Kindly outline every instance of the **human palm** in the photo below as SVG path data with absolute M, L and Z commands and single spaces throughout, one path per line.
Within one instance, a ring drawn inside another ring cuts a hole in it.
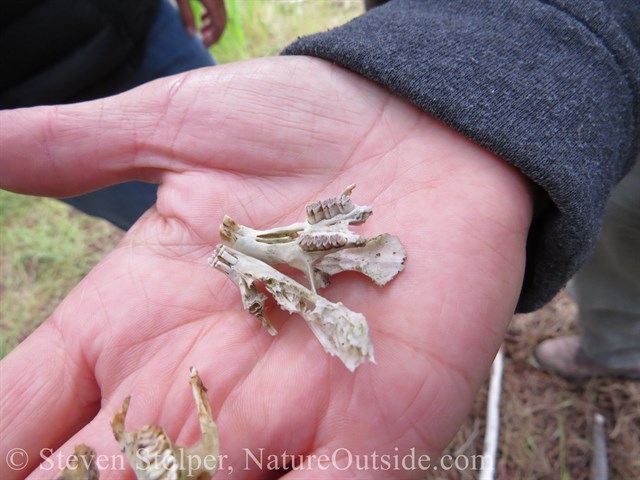
M 25 448 L 34 469 L 41 460 L 39 451 L 48 446 L 67 456 L 76 443 L 88 443 L 101 455 L 114 455 L 119 451 L 108 424 L 126 395 L 133 396 L 126 426 L 132 430 L 148 423 L 160 424 L 179 445 L 196 443 L 199 433 L 188 381 L 190 365 L 196 366 L 204 380 L 221 435 L 222 469 L 238 478 L 274 478 L 285 474 L 266 467 L 270 455 L 296 455 L 296 466 L 304 456 L 326 454 L 339 462 L 325 470 L 305 468 L 287 473 L 285 478 L 388 478 L 390 471 L 372 471 L 373 453 L 401 456 L 411 450 L 436 456 L 456 431 L 487 371 L 518 297 L 524 268 L 524 250 L 531 209 L 527 182 L 513 168 L 401 99 L 370 82 L 323 61 L 300 58 L 277 58 L 217 67 L 159 81 L 114 98 L 74 106 L 3 113 L 3 140 L 9 161 L 3 163 L 2 187 L 36 194 L 65 195 L 132 178 L 161 181 L 157 204 L 126 235 L 121 243 L 74 290 L 43 325 L 2 362 L 3 453 L 11 447 Z M 368 236 L 386 232 L 399 236 L 407 251 L 406 269 L 382 289 L 358 274 L 339 274 L 322 294 L 367 317 L 378 364 L 364 363 L 353 373 L 325 352 L 300 317 L 287 315 L 273 306 L 267 313 L 280 333 L 273 338 L 242 307 L 237 288 L 206 262 L 219 239 L 217 230 L 224 213 L 253 228 L 267 228 L 302 220 L 306 203 L 336 195 L 352 182 L 358 185 L 352 196 L 355 203 L 371 205 L 375 214 L 358 230 Z M 363 473 L 355 464 L 354 456 L 369 457 L 369 470 Z M 122 470 L 103 471 L 103 478 L 126 477 Z M 35 469 L 34 478 L 50 478 L 54 472 Z M 262 472 L 247 455 L 265 459 Z M 392 472 L 396 479 L 416 472 Z

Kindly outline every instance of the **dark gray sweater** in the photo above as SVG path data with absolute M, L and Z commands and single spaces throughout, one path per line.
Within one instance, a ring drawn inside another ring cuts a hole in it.
M 593 247 L 610 190 L 628 171 L 639 154 L 640 134 L 640 0 L 597 1 L 593 0 L 556 1 L 530 0 L 393 0 L 334 30 L 299 39 L 285 50 L 285 54 L 309 55 L 326 59 L 371 79 L 422 108 L 517 167 L 548 194 L 550 204 L 534 221 L 528 240 L 525 280 L 517 311 L 531 311 L 546 303 L 579 268 Z

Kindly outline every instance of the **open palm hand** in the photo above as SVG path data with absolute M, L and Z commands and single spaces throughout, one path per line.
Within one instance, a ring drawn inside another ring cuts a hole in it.
M 2 453 L 15 446 L 27 450 L 34 478 L 51 478 L 57 472 L 39 453 L 49 447 L 62 459 L 83 441 L 108 458 L 119 452 L 108 423 L 127 395 L 133 396 L 126 425 L 130 431 L 148 423 L 162 425 L 178 445 L 196 443 L 199 433 L 188 381 L 190 365 L 199 368 L 221 435 L 222 470 L 236 478 L 274 478 L 285 475 L 283 463 L 267 465 L 268 456 L 295 455 L 295 467 L 307 456 L 309 467 L 287 472 L 285 478 L 389 478 L 389 471 L 372 469 L 373 455 L 429 454 L 434 459 L 457 429 L 487 371 L 515 305 L 522 281 L 526 236 L 532 211 L 527 182 L 515 169 L 401 99 L 370 82 L 323 61 L 292 57 L 261 60 L 206 69 L 152 83 L 117 97 L 79 105 L 2 113 L 3 187 L 34 194 L 67 195 L 134 178 L 160 181 L 158 203 L 126 235 L 121 243 L 74 290 L 43 325 L 2 362 Z M 267 228 L 303 220 L 305 204 L 337 194 L 354 182 L 353 202 L 373 206 L 374 215 L 358 230 L 369 237 L 386 231 L 401 238 L 408 256 L 404 272 L 382 289 L 361 275 L 337 275 L 322 295 L 368 317 L 377 364 L 365 363 L 351 374 L 339 360 L 326 354 L 302 319 L 271 308 L 269 315 L 280 334 L 272 338 L 242 307 L 237 289 L 225 276 L 207 266 L 207 258 L 220 240 L 217 230 L 224 213 L 253 228 Z M 102 478 L 122 478 L 132 474 L 106 463 Z M 331 460 L 323 472 L 313 458 L 326 454 Z M 355 456 L 368 457 L 368 472 L 356 465 Z M 394 471 L 393 478 L 415 475 L 415 471 Z M 262 471 L 250 457 L 264 458 Z M 6 475 L 23 476 L 24 472 L 6 470 Z

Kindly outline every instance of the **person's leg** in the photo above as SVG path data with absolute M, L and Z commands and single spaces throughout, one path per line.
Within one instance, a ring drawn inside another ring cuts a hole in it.
M 104 219 L 123 230 L 128 230 L 156 201 L 158 185 L 139 181 L 132 181 L 108 187 L 79 196 L 61 199 L 60 200 L 70 205 L 86 214 Z
M 602 229 L 595 252 L 574 278 L 571 293 L 577 303 L 581 334 L 578 341 L 576 337 L 553 339 L 542 343 L 535 353 L 542 365 L 567 377 L 586 378 L 590 374 L 628 374 L 640 376 L 640 162 L 615 189 L 607 206 Z
M 122 92 L 155 79 L 202 67 L 215 65 L 214 59 L 197 36 L 189 36 L 182 24 L 177 9 L 166 0 L 161 0 L 153 24 L 147 37 L 145 49 L 142 59 L 134 68 L 124 69 L 123 73 L 115 84 L 111 83 L 108 91 L 101 92 L 102 97 Z M 128 230 L 142 214 L 156 202 L 157 185 L 143 182 L 128 182 L 79 196 L 62 200 L 87 214 L 106 219 L 123 230 Z
M 118 86 L 116 90 L 124 91 L 156 79 L 203 67 L 216 65 L 214 59 L 197 35 L 188 35 L 182 23 L 177 8 L 167 0 L 160 0 L 160 4 L 148 35 L 144 53 L 140 62 L 136 64 L 135 68 L 128 71 Z
M 575 296 L 579 309 L 582 347 L 588 356 L 603 365 L 612 368 L 640 367 L 640 162 L 615 189 L 607 206 L 603 227 L 596 250 L 574 279 Z

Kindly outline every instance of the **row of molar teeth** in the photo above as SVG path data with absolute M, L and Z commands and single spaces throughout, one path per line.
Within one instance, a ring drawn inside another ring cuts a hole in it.
M 354 207 L 349 196 L 341 195 L 339 197 L 318 201 L 306 206 L 306 211 L 309 223 L 314 224 L 326 219 L 330 219 L 339 214 L 345 214 L 351 212 L 354 208 Z
M 303 251 L 309 251 L 328 250 L 341 247 L 347 244 L 347 239 L 343 236 L 335 233 L 331 234 L 320 233 L 322 234 L 310 235 L 306 235 L 301 238 L 299 244 Z

